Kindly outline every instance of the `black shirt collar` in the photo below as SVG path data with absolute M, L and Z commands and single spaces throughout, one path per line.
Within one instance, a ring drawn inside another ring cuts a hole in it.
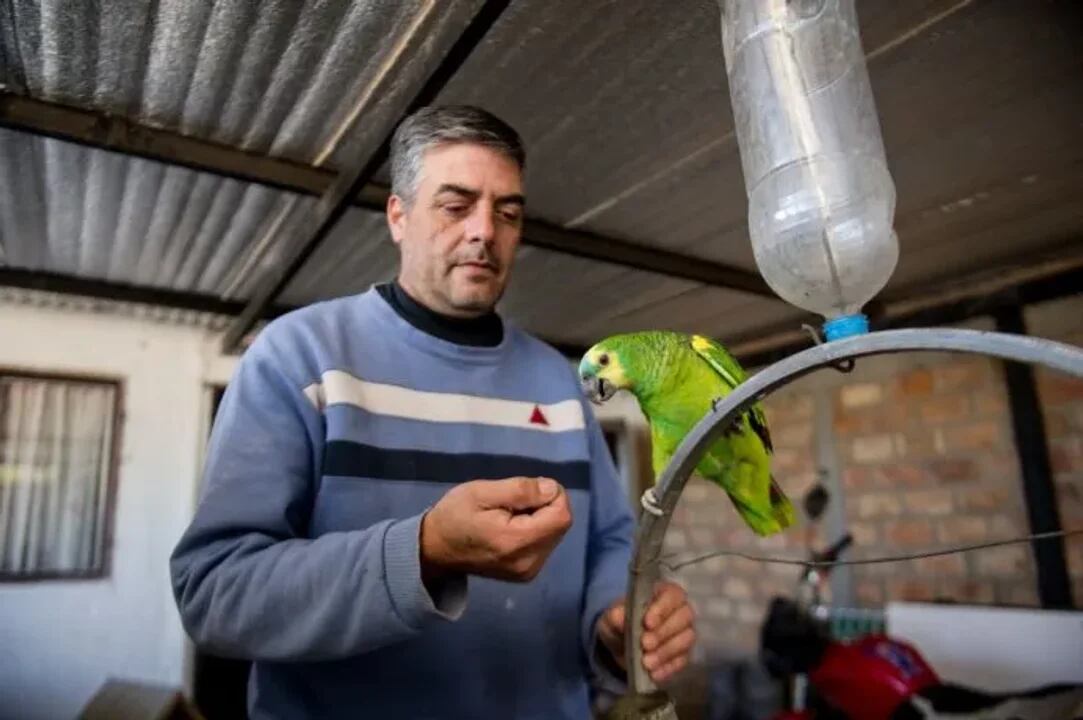
M 418 329 L 443 340 L 461 345 L 485 347 L 493 347 L 500 344 L 503 338 L 503 323 L 495 311 L 476 318 L 454 318 L 434 311 L 418 302 L 407 293 L 397 281 L 378 285 L 376 289 L 394 310 L 405 320 Z

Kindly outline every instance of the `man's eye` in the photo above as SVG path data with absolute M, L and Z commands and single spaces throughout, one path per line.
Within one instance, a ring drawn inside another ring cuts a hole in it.
M 467 210 L 467 206 L 459 204 L 454 204 L 450 205 L 445 205 L 441 208 L 446 212 L 453 215 L 460 215 L 464 214 Z
M 521 213 L 517 211 L 505 210 L 500 213 L 501 217 L 507 222 L 514 224 L 518 224 L 521 220 Z

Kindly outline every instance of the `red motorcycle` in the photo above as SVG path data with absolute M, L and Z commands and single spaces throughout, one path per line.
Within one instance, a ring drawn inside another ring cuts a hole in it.
M 760 632 L 762 660 L 772 677 L 788 680 L 788 709 L 774 716 L 774 720 L 922 720 L 936 718 L 959 720 L 1083 720 L 1083 685 L 1051 685 L 1027 691 L 1002 694 L 989 693 L 943 681 L 915 647 L 878 631 L 868 632 L 847 640 L 840 640 L 830 631 L 830 608 L 821 603 L 822 588 L 830 573 L 830 566 L 808 565 L 800 577 L 795 600 L 775 597 Z M 835 562 L 853 542 L 849 533 L 825 550 L 809 552 L 812 561 Z M 827 501 L 827 492 L 819 486 L 805 499 L 806 513 L 814 522 L 820 518 Z

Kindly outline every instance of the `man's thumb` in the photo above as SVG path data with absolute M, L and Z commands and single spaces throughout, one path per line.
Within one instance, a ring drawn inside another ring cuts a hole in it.
M 618 632 L 623 633 L 625 624 L 625 608 L 623 604 L 619 604 L 610 608 L 607 613 L 607 619 L 610 625 Z

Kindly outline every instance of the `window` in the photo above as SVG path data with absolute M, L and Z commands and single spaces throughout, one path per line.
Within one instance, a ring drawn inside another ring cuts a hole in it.
M 110 381 L 42 376 L 0 372 L 0 580 L 81 577 L 100 577 L 106 573 L 117 446 L 119 383 Z

